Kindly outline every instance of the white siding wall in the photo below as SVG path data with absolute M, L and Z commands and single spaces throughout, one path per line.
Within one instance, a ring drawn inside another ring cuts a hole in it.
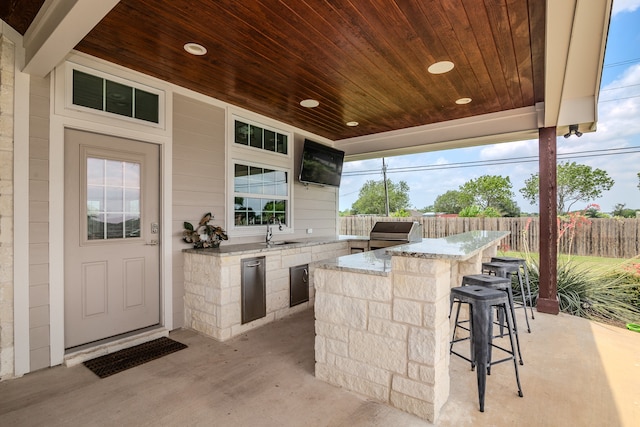
M 308 237 L 331 236 L 337 235 L 338 203 L 338 190 L 330 187 L 322 187 L 310 185 L 306 187 L 298 183 L 294 187 L 294 216 L 296 232 L 297 237 Z M 312 229 L 312 234 L 306 235 L 306 229 Z
M 175 329 L 184 325 L 184 302 L 183 255 L 181 250 L 190 247 L 181 241 L 183 222 L 187 221 L 195 225 L 205 212 L 211 212 L 215 217 L 211 224 L 225 225 L 225 110 L 181 95 L 175 95 L 173 105 L 173 220 L 172 228 L 174 238 L 173 245 L 173 288 L 174 302 L 173 312 Z
M 0 21 L 0 375 L 1 379 L 12 375 L 14 371 L 14 302 L 13 298 L 14 292 L 13 258 L 14 242 L 13 236 L 14 226 L 13 216 L 14 194 L 14 173 L 13 169 L 14 143 L 13 125 L 14 121 L 14 75 L 15 45 L 2 35 L 2 21 Z
M 50 82 L 49 78 L 40 78 L 32 77 L 30 88 L 29 191 L 29 271 L 30 285 L 29 289 L 30 349 L 30 370 L 33 371 L 50 366 L 50 348 L 49 283 L 49 116 Z

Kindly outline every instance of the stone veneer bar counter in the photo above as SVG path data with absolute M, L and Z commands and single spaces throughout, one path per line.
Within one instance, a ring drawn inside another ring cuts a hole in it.
M 462 276 L 481 272 L 481 264 L 497 254 L 498 243 L 510 233 L 499 231 L 474 231 L 437 239 L 425 239 L 421 242 L 341 257 L 317 264 L 314 272 L 316 332 L 315 351 L 315 377 L 330 383 L 365 395 L 426 419 L 434 423 L 449 395 L 449 356 L 450 322 L 448 318 L 450 288 L 460 284 Z
M 356 236 L 334 236 L 283 242 L 275 241 L 268 245 L 264 243 L 224 244 L 216 249 L 184 249 L 184 287 L 185 327 L 195 330 L 220 341 L 224 341 L 247 331 L 261 326 L 280 318 L 311 307 L 314 301 L 313 276 L 309 275 L 309 301 L 290 308 L 289 289 L 289 267 L 307 264 L 313 272 L 313 262 L 348 254 L 351 246 L 360 243 L 368 244 L 368 238 Z M 241 320 L 241 263 L 243 259 L 265 256 L 266 270 L 266 315 L 262 318 L 243 324 Z

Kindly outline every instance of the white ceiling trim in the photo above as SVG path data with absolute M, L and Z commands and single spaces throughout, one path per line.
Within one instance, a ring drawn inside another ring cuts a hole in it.
M 441 150 L 528 139 L 538 138 L 539 109 L 544 107 L 539 105 L 535 107 L 527 107 L 505 111 L 405 129 L 340 140 L 334 142 L 337 149 L 344 150 L 349 161 Z
M 597 106 L 612 4 L 612 0 L 547 0 L 546 21 L 545 74 L 545 108 L 544 127 L 558 127 L 558 134 L 566 133 L 569 124 L 579 124 L 582 132 L 595 131 L 597 119 Z
M 26 62 L 23 72 L 42 77 L 46 75 L 66 57 L 69 52 L 93 29 L 120 0 L 47 0 L 42 7 L 31 25 L 25 34 L 24 41 L 24 46 L 26 53 Z

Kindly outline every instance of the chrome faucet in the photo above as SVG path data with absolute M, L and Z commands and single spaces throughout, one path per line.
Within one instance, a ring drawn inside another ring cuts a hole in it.
M 282 223 L 281 223 L 280 219 L 275 217 L 271 217 L 267 222 L 267 229 L 266 238 L 265 240 L 268 245 L 271 241 L 273 234 L 270 225 L 273 220 L 274 225 L 276 222 L 278 225 L 279 230 L 282 231 L 283 229 Z
M 266 243 L 269 244 L 271 240 L 272 236 L 272 232 L 269 221 L 268 223 L 267 221 L 267 228 L 266 239 Z

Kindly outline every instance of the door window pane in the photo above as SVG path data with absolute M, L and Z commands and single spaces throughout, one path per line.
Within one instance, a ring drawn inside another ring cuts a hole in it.
M 107 201 L 106 212 L 123 212 L 123 204 L 124 200 L 123 188 L 119 187 L 114 188 L 106 187 L 106 197 Z
M 86 192 L 87 240 L 135 238 L 140 237 L 141 201 L 141 165 L 136 163 L 88 157 L 87 162 L 87 183 Z
M 105 162 L 101 159 L 96 159 L 89 158 L 87 161 L 87 183 L 90 185 L 96 185 L 100 186 L 104 185 L 104 172 Z
M 105 182 L 106 186 L 122 186 L 123 182 L 123 162 L 118 161 L 106 160 L 106 169 Z
M 104 217 L 104 213 L 97 212 L 87 213 L 88 219 L 88 227 L 87 236 L 88 240 L 97 240 L 104 239 L 105 223 Z
M 125 217 L 125 237 L 140 237 L 140 215 L 126 214 Z

